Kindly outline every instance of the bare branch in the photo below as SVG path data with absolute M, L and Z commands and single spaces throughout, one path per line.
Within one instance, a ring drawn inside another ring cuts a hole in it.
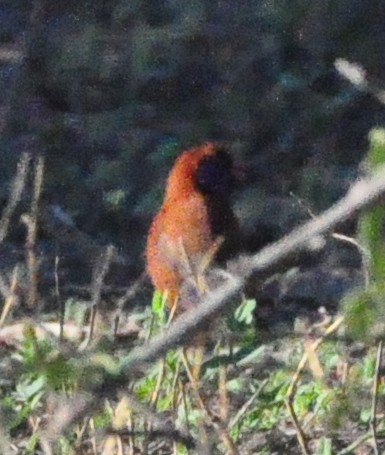
M 34 171 L 33 193 L 32 197 L 30 213 L 22 215 L 21 220 L 25 224 L 27 229 L 26 250 L 28 273 L 28 279 L 29 283 L 28 288 L 28 294 L 27 303 L 30 308 L 35 308 L 37 303 L 38 295 L 38 264 L 36 246 L 38 227 L 39 203 L 43 184 L 44 166 L 44 159 L 42 155 L 38 155 L 35 162 Z
M 106 275 L 108 271 L 112 260 L 115 253 L 115 249 L 113 245 L 108 245 L 102 255 L 100 256 L 99 261 L 94 270 L 94 274 L 93 279 L 91 290 L 91 302 L 92 306 L 96 306 L 99 304 L 101 297 L 101 291 L 104 280 Z
M 100 304 L 102 286 L 106 275 L 108 271 L 111 264 L 112 259 L 115 252 L 115 248 L 111 245 L 108 245 L 103 255 L 100 256 L 99 262 L 94 269 L 94 273 L 91 291 L 91 314 L 90 331 L 89 342 L 92 339 L 94 330 L 95 319 L 98 305 Z

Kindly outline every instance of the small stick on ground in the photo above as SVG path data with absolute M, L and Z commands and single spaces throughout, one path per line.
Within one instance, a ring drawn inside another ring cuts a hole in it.
M 302 429 L 296 414 L 293 406 L 292 399 L 286 399 L 285 402 L 286 405 L 296 430 L 296 434 L 299 446 L 303 455 L 310 455 L 307 445 L 306 437 Z
M 297 432 L 297 438 L 303 455 L 309 455 L 310 452 L 308 450 L 306 441 L 306 437 L 301 427 L 297 416 L 294 410 L 293 405 L 293 401 L 297 384 L 299 380 L 301 374 L 308 360 L 308 354 L 310 350 L 308 348 L 304 353 L 297 367 L 296 373 L 294 375 L 291 382 L 286 395 L 285 402 Z M 326 337 L 337 330 L 344 320 L 343 316 L 339 316 L 325 331 L 323 336 L 314 341 L 311 347 L 311 351 L 315 352 L 322 343 Z
M 338 455 L 350 455 L 354 453 L 359 453 L 354 451 L 356 449 L 372 437 L 371 432 L 367 432 L 367 433 L 363 435 L 344 449 L 343 449 L 339 452 L 335 454 Z
M 235 447 L 226 427 L 221 424 L 216 423 L 211 414 L 209 410 L 206 406 L 201 395 L 199 390 L 199 386 L 196 380 L 188 362 L 185 349 L 182 349 L 181 358 L 183 363 L 195 396 L 198 405 L 203 412 L 206 422 L 212 426 L 215 430 L 217 434 L 222 441 L 226 448 L 228 455 L 238 455 L 238 451 Z
M 39 205 L 43 184 L 44 168 L 45 164 L 43 155 L 38 155 L 34 163 L 34 170 L 33 193 L 31 204 L 30 213 L 22 215 L 21 220 L 25 225 L 27 229 L 26 244 L 26 251 L 28 274 L 28 287 L 27 304 L 29 308 L 36 308 L 38 300 L 38 269 L 37 250 L 36 241 L 37 243 L 38 225 Z
M 163 357 L 160 362 L 160 369 L 154 391 L 153 391 L 150 402 L 151 407 L 153 410 L 156 409 L 156 405 L 158 400 L 161 388 L 162 383 L 165 375 L 166 365 L 166 359 Z
M 13 270 L 11 284 L 9 289 L 4 279 L 0 275 L 0 292 L 5 299 L 5 303 L 4 303 L 0 318 L 0 327 L 3 326 L 6 319 L 12 308 L 16 306 L 18 302 L 18 297 L 16 293 L 16 289 L 18 284 L 18 279 L 19 277 L 17 265 Z
M 264 379 L 256 391 L 244 404 L 234 417 L 230 422 L 228 427 L 230 429 L 237 425 L 242 419 L 245 415 L 248 410 L 252 405 L 258 397 L 266 385 L 268 383 L 269 379 Z
M 228 418 L 228 409 L 229 403 L 226 384 L 227 384 L 227 368 L 226 364 L 222 363 L 219 366 L 219 373 L 218 386 L 219 390 L 220 412 L 220 418 L 222 423 L 227 426 Z

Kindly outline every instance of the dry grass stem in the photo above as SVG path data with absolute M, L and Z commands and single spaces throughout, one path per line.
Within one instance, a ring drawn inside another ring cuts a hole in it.
M 28 286 L 27 305 L 31 308 L 36 308 L 38 300 L 38 283 L 39 279 L 38 272 L 37 247 L 36 243 L 37 241 L 38 226 L 39 206 L 43 183 L 44 169 L 44 158 L 42 155 L 38 155 L 34 162 L 33 179 L 33 192 L 30 210 L 30 213 L 22 215 L 21 220 L 25 225 L 27 230 L 26 241 L 26 251 L 28 274 Z
M 3 211 L 2 216 L 0 222 L 0 243 L 2 243 L 7 235 L 11 218 L 21 198 L 25 186 L 31 160 L 31 153 L 23 153 L 18 163 L 17 168 L 16 175 L 12 183 L 9 198 L 7 203 Z
M 381 364 L 383 348 L 383 343 L 381 340 L 378 345 L 375 372 L 373 380 L 372 397 L 371 417 L 370 422 L 370 427 L 372 435 L 373 441 L 373 447 L 375 455 L 379 455 L 379 451 L 377 435 L 377 414 L 378 394 L 380 375 Z

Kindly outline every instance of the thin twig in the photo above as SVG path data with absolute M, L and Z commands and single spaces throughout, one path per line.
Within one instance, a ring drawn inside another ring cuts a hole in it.
M 372 398 L 371 416 L 370 423 L 370 427 L 372 435 L 373 441 L 373 446 L 375 455 L 379 454 L 378 442 L 377 437 L 377 416 L 376 418 L 377 410 L 378 396 L 379 380 L 381 364 L 383 347 L 383 343 L 381 340 L 378 345 L 376 361 L 375 374 L 373 379 Z
M 296 373 L 294 375 L 291 382 L 286 395 L 288 400 L 292 400 L 294 395 L 296 386 L 298 382 L 300 376 L 308 360 L 308 354 L 309 350 L 306 350 L 303 355 L 297 367 Z M 322 336 L 318 338 L 312 343 L 311 348 L 312 351 L 316 351 L 321 344 L 322 344 L 326 337 L 337 330 L 344 320 L 343 316 L 340 316 L 327 328 Z
M 12 184 L 8 201 L 6 207 L 4 208 L 0 222 L 0 243 L 2 243 L 7 234 L 11 218 L 21 198 L 22 193 L 25 187 L 26 179 L 28 172 L 31 159 L 31 153 L 23 153 L 21 156 L 17 166 L 16 176 L 15 176 Z
M 125 305 L 129 300 L 133 298 L 142 287 L 147 277 L 146 273 L 144 271 L 135 282 L 128 288 L 123 296 L 119 298 L 116 304 L 117 308 L 119 309 L 123 309 Z
M 153 391 L 151 396 L 150 403 L 152 409 L 156 409 L 156 405 L 158 400 L 161 388 L 162 383 L 165 375 L 166 367 L 166 359 L 164 356 L 160 361 L 159 368 L 160 368 L 155 387 Z
M 55 288 L 55 293 L 56 305 L 58 309 L 59 307 L 60 317 L 60 328 L 59 341 L 62 342 L 63 340 L 64 331 L 65 315 L 65 305 L 60 296 L 59 275 L 59 270 L 58 272 L 59 264 L 59 256 L 55 256 L 54 270 Z
M 231 420 L 228 427 L 230 429 L 239 424 L 239 423 L 243 418 L 249 409 L 261 393 L 264 388 L 268 382 L 269 380 L 270 379 L 266 379 L 261 382 L 261 383 L 258 388 L 253 394 L 243 405 L 236 414 Z
M 91 306 L 90 329 L 90 333 L 88 341 L 89 342 L 92 340 L 94 332 L 97 309 L 101 299 L 101 291 L 104 279 L 108 271 L 113 257 L 115 253 L 115 247 L 112 245 L 108 245 L 104 253 L 101 257 L 99 262 L 96 266 L 94 270 L 94 275 L 91 288 Z
M 114 320 L 114 339 L 116 339 L 118 334 L 119 329 L 120 317 L 122 313 L 124 307 L 128 301 L 134 297 L 141 288 L 147 276 L 144 271 L 139 277 L 126 291 L 123 296 L 119 298 L 116 304 L 116 312 Z
M 293 407 L 293 401 L 297 384 L 301 374 L 308 360 L 309 352 L 315 352 L 327 336 L 336 331 L 343 321 L 344 319 L 341 315 L 326 329 L 324 334 L 312 343 L 310 347 L 306 349 L 297 367 L 296 373 L 294 374 L 286 395 L 285 402 L 296 430 L 297 439 L 303 455 L 309 455 L 309 451 L 307 446 L 306 437 Z
M 84 435 L 85 435 L 92 417 L 88 416 L 84 419 L 84 421 L 80 423 L 79 424 L 76 432 L 77 442 L 80 444 L 83 439 Z
M 171 406 L 174 412 L 176 412 L 178 404 L 179 397 L 180 391 L 178 385 L 179 374 L 180 374 L 181 363 L 180 354 L 177 358 L 175 368 L 172 379 L 171 384 L 168 385 L 166 392 L 167 396 L 172 395 Z
M 172 401 L 172 408 L 175 412 L 178 404 L 179 391 L 178 384 L 178 380 L 180 372 L 181 363 L 180 356 L 178 356 L 172 381 L 170 386 L 167 391 L 167 394 L 171 394 L 173 398 Z
M 370 431 L 360 437 L 359 438 L 344 449 L 338 452 L 336 455 L 349 455 L 353 453 L 358 453 L 353 451 L 358 448 L 361 445 L 372 437 L 372 435 Z
M 183 348 L 181 352 L 181 359 L 188 377 L 190 383 L 194 392 L 196 401 L 197 401 L 198 405 L 203 413 L 207 422 L 208 423 L 212 423 L 212 418 L 210 412 L 206 406 L 199 390 L 199 386 L 195 378 L 188 361 L 187 356 L 186 350 Z
M 33 192 L 30 210 L 31 213 L 22 215 L 21 220 L 25 224 L 27 229 L 26 244 L 26 250 L 28 273 L 28 288 L 27 305 L 31 308 L 36 308 L 38 297 L 38 271 L 37 248 L 36 243 L 37 241 L 38 225 L 39 203 L 43 185 L 44 167 L 44 158 L 42 155 L 38 155 L 34 163 L 34 169 Z
M 332 232 L 331 237 L 337 240 L 348 243 L 356 247 L 361 256 L 362 267 L 363 271 L 365 285 L 366 287 L 369 285 L 370 275 L 370 255 L 369 251 L 354 238 L 340 233 Z M 316 213 L 311 209 L 310 205 L 301 198 L 294 193 L 292 191 L 290 194 L 296 201 L 299 206 L 304 209 L 307 213 L 312 219 L 316 219 L 317 217 Z
M 214 419 L 204 401 L 199 390 L 199 385 L 192 371 L 188 362 L 186 353 L 185 349 L 182 349 L 181 358 L 183 363 L 191 385 L 195 395 L 196 400 L 205 417 L 206 422 L 212 426 L 215 430 L 217 434 L 224 444 L 227 450 L 227 455 L 238 455 L 238 452 L 230 436 L 226 427 L 222 423 L 218 424 Z
M 299 446 L 303 455 L 310 455 L 310 453 L 307 446 L 307 442 L 305 434 L 300 424 L 297 416 L 294 409 L 292 401 L 289 398 L 284 400 L 287 407 L 293 423 L 296 430 L 296 434 Z
M 66 249 L 71 244 L 71 248 L 76 250 L 76 257 L 80 259 L 89 258 L 94 261 L 101 256 L 105 254 L 105 245 L 102 245 L 89 235 L 82 231 L 74 224 L 69 215 L 56 205 L 45 204 L 41 204 L 40 217 L 40 222 L 44 229 L 44 231 Z M 89 293 L 90 286 L 86 287 L 69 285 L 65 285 L 62 289 L 67 290 Z M 127 263 L 130 259 L 121 252 L 116 252 L 114 256 L 114 262 L 119 263 Z M 120 288 L 108 286 L 103 286 L 102 290 L 107 293 L 116 290 L 116 292 L 125 292 L 127 288 Z
M 366 288 L 369 286 L 370 278 L 370 254 L 368 250 L 359 242 L 355 238 L 338 233 L 332 233 L 332 237 L 336 239 L 350 244 L 356 247 L 359 252 L 361 256 L 361 260 L 365 286 Z
M 102 285 L 106 275 L 108 271 L 112 260 L 115 253 L 115 247 L 109 244 L 105 250 L 104 254 L 101 255 L 100 260 L 94 270 L 94 275 L 92 284 L 91 289 L 91 305 L 96 306 L 100 302 Z
M 19 275 L 17 266 L 14 267 L 12 275 L 11 284 L 9 289 L 4 280 L 0 274 L 0 291 L 3 295 L 5 299 L 5 302 L 3 306 L 0 318 L 0 328 L 3 327 L 5 321 L 7 317 L 10 312 L 17 304 L 19 299 L 16 293 L 16 289 L 18 284 Z
M 127 428 L 132 434 L 129 435 L 128 439 L 129 455 L 134 455 L 135 451 L 135 433 L 134 435 L 135 429 L 135 423 L 133 415 L 130 408 L 130 411 L 128 415 Z
M 97 447 L 95 435 L 93 434 L 95 431 L 95 425 L 94 420 L 92 417 L 89 421 L 89 426 L 91 431 L 90 440 L 93 452 L 94 455 L 97 453 Z
M 218 383 L 219 395 L 220 411 L 220 415 L 221 421 L 223 425 L 227 425 L 228 421 L 228 412 L 229 402 L 227 390 L 227 366 L 224 362 L 219 365 L 219 369 L 218 374 L 219 374 Z

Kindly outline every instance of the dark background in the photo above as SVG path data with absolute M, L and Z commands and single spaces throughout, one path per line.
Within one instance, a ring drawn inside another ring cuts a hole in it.
M 334 59 L 344 58 L 361 64 L 371 76 L 382 79 L 385 71 L 385 7 L 383 1 L 349 0 L 310 2 L 305 0 L 215 1 L 100 0 L 55 2 L 51 1 L 2 0 L 0 5 L 0 198 L 4 204 L 20 152 L 27 149 L 46 156 L 43 204 L 58 206 L 71 216 L 77 228 L 100 247 L 112 243 L 119 248 L 123 269 L 114 275 L 121 284 L 130 283 L 143 269 L 143 249 L 148 225 L 161 200 L 167 172 L 181 149 L 212 139 L 228 140 L 236 160 L 246 167 L 245 180 L 234 196 L 234 206 L 244 231 L 251 235 L 266 231 L 285 232 L 310 217 L 295 198 L 300 198 L 317 214 L 345 192 L 359 171 L 359 164 L 367 149 L 367 135 L 372 126 L 385 124 L 384 106 L 341 79 L 334 69 Z M 82 284 L 89 281 L 94 259 L 77 244 L 54 235 L 42 224 L 40 234 L 41 257 L 51 252 L 60 255 L 71 279 Z M 17 216 L 15 216 L 7 246 L 16 249 L 24 240 L 24 229 Z M 52 270 L 52 262 L 47 261 L 47 270 Z

